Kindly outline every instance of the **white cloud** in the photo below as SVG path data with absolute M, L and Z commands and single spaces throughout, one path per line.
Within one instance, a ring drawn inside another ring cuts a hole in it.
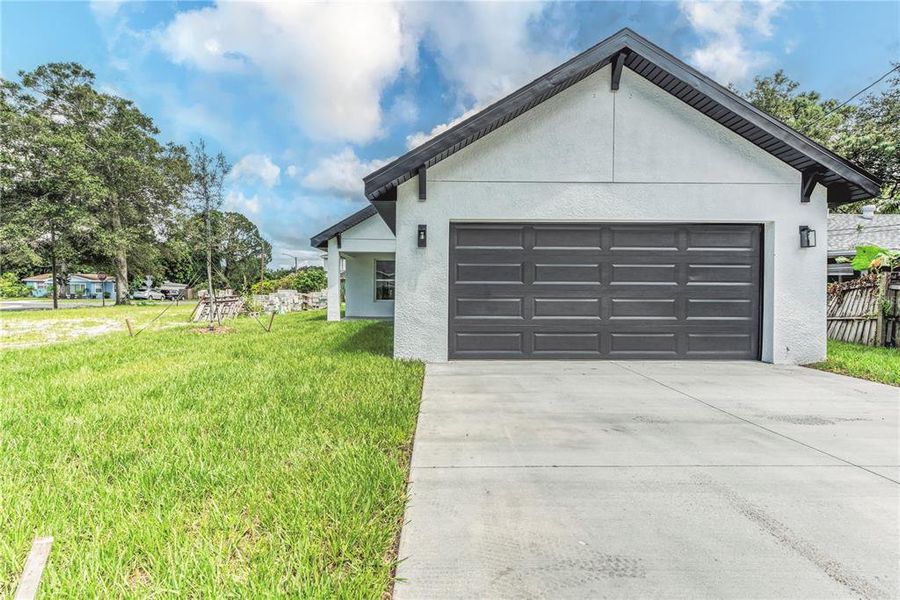
M 483 107 L 480 105 L 476 105 L 451 121 L 437 125 L 427 132 L 416 132 L 406 137 L 406 145 L 408 150 L 414 149 L 434 137 L 440 134 L 480 111 Z
M 122 4 L 122 0 L 90 0 L 90 8 L 97 17 L 108 19 L 116 16 Z
M 473 2 L 454 5 L 451 9 L 440 3 L 413 3 L 408 5 L 409 21 L 420 30 L 425 43 L 438 52 L 437 63 L 443 75 L 456 86 L 462 104 L 468 106 L 489 103 L 503 96 L 557 65 L 571 52 L 566 41 L 554 35 L 532 36 L 532 26 L 543 17 L 548 4 L 541 2 L 514 3 L 502 2 Z
M 417 41 L 403 30 L 400 7 L 391 3 L 352 4 L 222 2 L 217 5 L 179 13 L 158 38 L 159 44 L 174 61 L 212 72 L 259 73 L 288 96 L 295 110 L 295 119 L 311 136 L 365 142 L 379 135 L 382 126 L 381 93 L 405 69 L 415 69 Z
M 295 165 L 288 165 L 285 170 L 285 174 L 290 178 L 294 178 L 299 175 L 299 168 Z
M 758 2 L 701 2 L 682 0 L 680 4 L 683 13 L 691 25 L 704 40 L 704 45 L 690 52 L 690 61 L 702 71 L 706 72 L 721 83 L 732 83 L 746 80 L 769 61 L 769 56 L 762 52 L 753 51 L 747 47 L 747 36 L 771 37 L 773 33 L 773 19 L 783 6 L 782 0 L 765 0 Z
M 382 110 L 383 92 L 405 72 L 415 71 L 419 44 L 425 44 L 436 53 L 437 66 L 450 84 L 461 112 L 472 105 L 486 105 L 549 69 L 570 54 L 568 40 L 573 28 L 545 27 L 541 36 L 533 35 L 536 24 L 552 20 L 554 13 L 545 2 L 509 3 L 461 3 L 450 8 L 446 4 L 377 2 L 361 4 L 339 3 L 330 4 L 274 2 L 220 2 L 216 5 L 182 12 L 158 35 L 158 45 L 176 62 L 206 71 L 261 75 L 289 98 L 295 110 L 293 119 L 312 137 L 363 143 L 382 135 L 386 117 L 395 122 L 409 122 L 418 116 L 416 104 L 401 96 L 392 103 L 387 117 Z
M 266 187 L 271 188 L 279 183 L 280 175 L 280 168 L 272 162 L 269 156 L 258 154 L 249 154 L 240 159 L 232 168 L 228 176 L 234 180 L 244 179 L 257 180 L 263 183 Z
M 324 191 L 345 197 L 361 197 L 364 191 L 362 178 L 394 159 L 380 160 L 376 159 L 368 161 L 360 160 L 351 148 L 345 148 L 344 150 L 323 159 L 303 178 L 302 183 L 309 188 Z
M 256 215 L 260 213 L 261 203 L 257 195 L 249 197 L 245 196 L 242 192 L 234 191 L 229 191 L 226 195 L 224 203 L 224 208 L 230 211 L 239 212 L 244 214 Z

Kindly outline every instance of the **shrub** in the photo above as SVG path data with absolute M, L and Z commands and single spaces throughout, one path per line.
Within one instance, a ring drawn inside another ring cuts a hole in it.
M 8 272 L 0 276 L 0 297 L 7 298 L 25 297 L 30 296 L 31 292 L 27 286 L 19 282 L 18 278 L 13 272 Z
M 304 293 L 319 291 L 327 287 L 327 277 L 323 268 L 319 267 L 309 267 L 296 272 L 290 273 L 278 279 L 270 279 L 252 284 L 250 289 L 252 294 L 267 294 L 272 293 L 280 289 L 292 289 Z

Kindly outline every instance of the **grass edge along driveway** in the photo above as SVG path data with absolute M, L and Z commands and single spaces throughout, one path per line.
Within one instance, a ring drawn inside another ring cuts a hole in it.
M 232 321 L 233 332 L 223 335 L 196 334 L 190 327 L 149 331 L 136 339 L 119 332 L 80 341 L 0 352 L 0 596 L 11 595 L 34 536 L 51 535 L 56 538 L 41 585 L 42 598 L 139 596 L 246 597 L 275 596 L 378 598 L 390 588 L 394 545 L 403 516 L 410 447 L 415 426 L 424 369 L 420 363 L 392 360 L 390 323 L 358 321 L 327 323 L 319 312 L 279 316 L 268 335 L 251 318 Z
M 828 339 L 827 360 L 806 366 L 813 368 L 900 387 L 900 349 L 896 348 L 873 347 Z

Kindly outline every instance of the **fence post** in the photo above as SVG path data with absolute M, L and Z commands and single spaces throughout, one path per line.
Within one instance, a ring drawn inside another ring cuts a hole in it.
M 890 273 L 880 273 L 876 286 L 876 301 L 875 306 L 876 318 L 875 345 L 880 347 L 885 345 L 885 316 L 882 307 L 883 302 L 887 297 L 888 284 L 890 280 Z

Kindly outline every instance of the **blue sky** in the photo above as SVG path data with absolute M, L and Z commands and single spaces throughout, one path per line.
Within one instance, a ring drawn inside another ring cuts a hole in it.
M 319 256 L 308 247 L 308 237 L 364 205 L 361 177 L 466 113 L 488 104 L 627 25 L 721 82 L 747 87 L 754 77 L 782 68 L 803 86 L 843 100 L 878 77 L 900 58 L 900 2 L 768 2 L 386 3 L 349 4 L 149 2 L 4 2 L 0 6 L 0 72 L 5 79 L 49 61 L 78 61 L 96 73 L 99 88 L 132 99 L 157 122 L 163 140 L 184 143 L 203 137 L 235 165 L 228 186 L 227 206 L 248 215 L 274 244 L 273 266 L 294 264 L 286 253 L 317 265 Z

